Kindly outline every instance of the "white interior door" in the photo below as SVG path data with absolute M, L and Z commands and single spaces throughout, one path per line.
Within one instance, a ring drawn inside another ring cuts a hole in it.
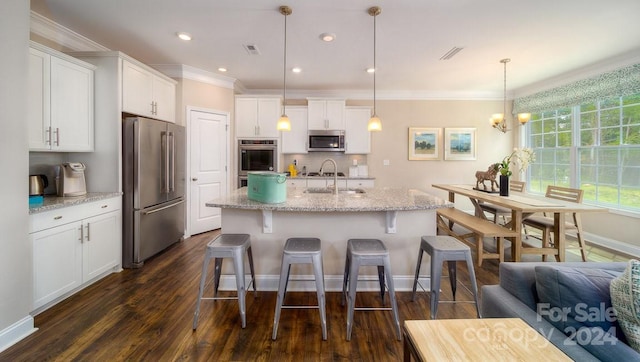
M 191 109 L 189 113 L 190 155 L 190 191 L 189 234 L 196 234 L 216 229 L 221 227 L 221 209 L 204 206 L 206 202 L 225 195 L 227 191 L 227 157 L 228 138 L 227 134 L 228 114 Z

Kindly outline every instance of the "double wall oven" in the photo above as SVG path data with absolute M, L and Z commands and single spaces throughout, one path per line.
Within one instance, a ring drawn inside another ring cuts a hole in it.
M 238 187 L 242 187 L 247 186 L 247 173 L 251 171 L 277 171 L 277 140 L 269 140 L 263 139 L 259 140 L 251 139 L 243 139 L 238 141 Z

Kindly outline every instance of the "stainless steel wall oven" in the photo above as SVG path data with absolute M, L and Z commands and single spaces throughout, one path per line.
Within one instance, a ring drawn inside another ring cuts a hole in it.
M 242 187 L 247 186 L 247 173 L 251 171 L 277 171 L 277 162 L 278 158 L 277 151 L 277 140 L 265 140 L 243 139 L 238 141 L 238 187 Z

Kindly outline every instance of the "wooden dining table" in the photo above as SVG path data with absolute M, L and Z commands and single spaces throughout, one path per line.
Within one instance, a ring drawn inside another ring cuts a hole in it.
M 501 196 L 497 193 L 493 193 L 474 189 L 473 185 L 462 185 L 432 184 L 434 188 L 440 189 L 448 192 L 448 198 L 449 202 L 455 202 L 455 194 L 468 197 L 475 209 L 475 216 L 486 219 L 485 215 L 479 205 L 481 201 L 512 210 L 511 220 L 505 226 L 510 228 L 516 232 L 516 236 L 508 238 L 512 243 L 512 261 L 521 261 L 523 254 L 547 254 L 555 255 L 558 261 L 565 261 L 565 245 L 566 241 L 565 232 L 565 214 L 577 213 L 608 212 L 606 208 L 554 199 L 527 193 L 512 193 L 508 196 Z M 548 248 L 525 246 L 522 241 L 522 221 L 535 213 L 542 213 L 553 214 L 554 223 L 553 238 L 553 251 Z

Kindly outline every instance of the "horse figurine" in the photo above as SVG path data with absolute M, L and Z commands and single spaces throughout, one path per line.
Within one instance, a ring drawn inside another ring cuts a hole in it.
M 499 163 L 495 163 L 490 165 L 486 171 L 478 171 L 475 173 L 476 179 L 476 189 L 479 189 L 479 184 L 482 183 L 484 190 L 488 190 L 485 183 L 487 180 L 491 182 L 491 191 L 496 191 L 495 187 L 499 187 L 496 181 L 496 176 L 499 169 L 500 165 Z

